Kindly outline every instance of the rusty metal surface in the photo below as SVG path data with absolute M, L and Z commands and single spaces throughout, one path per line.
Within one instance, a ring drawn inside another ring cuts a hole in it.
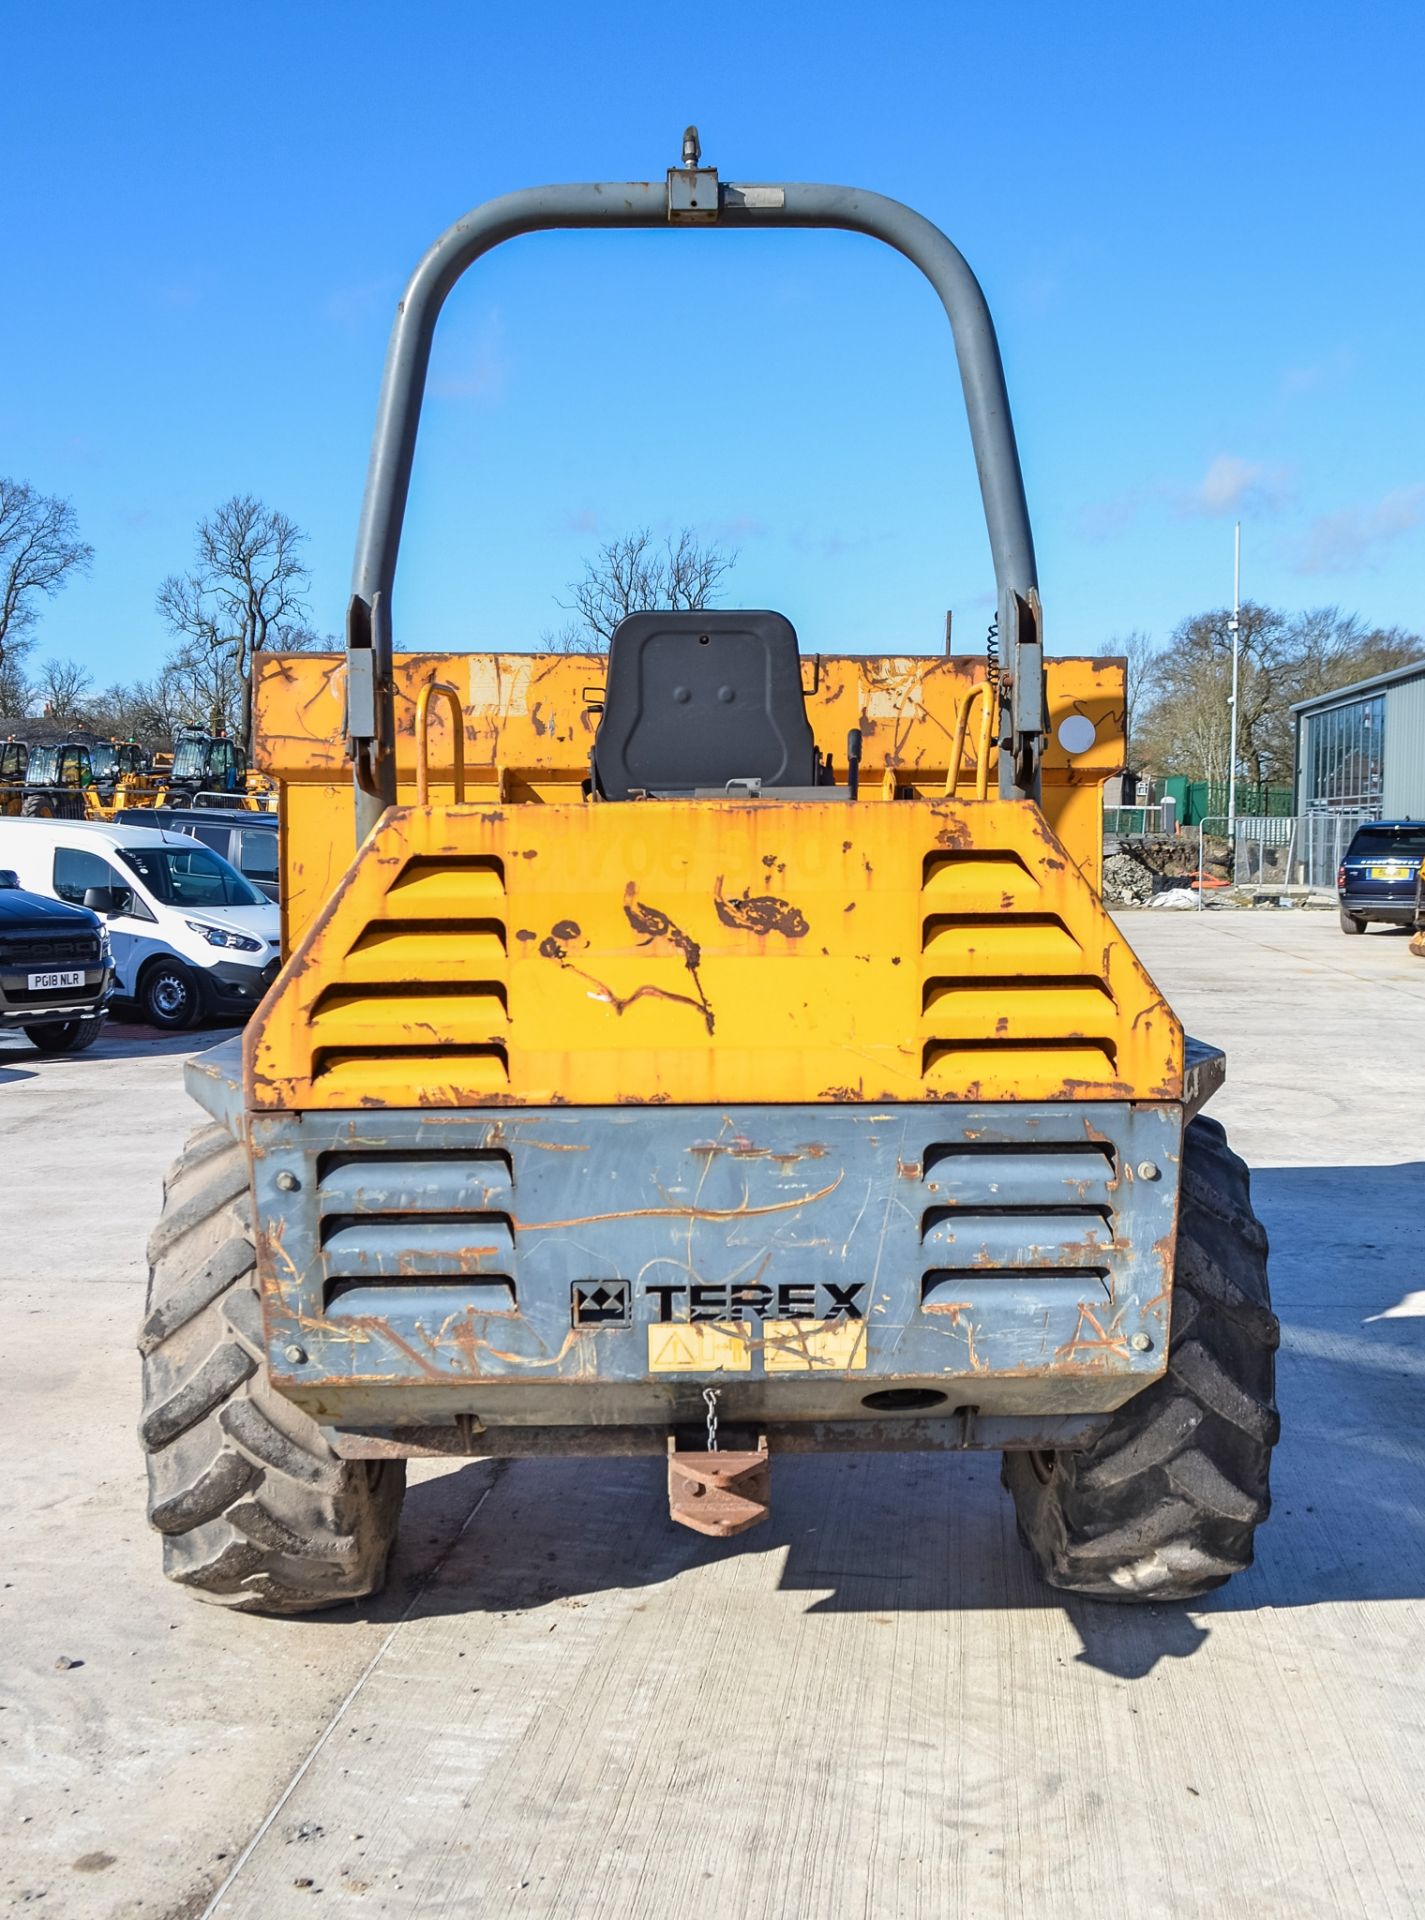
M 1185 1122 L 1201 1110 L 1225 1082 L 1227 1071 L 1226 1055 L 1224 1050 L 1189 1036 L 1184 1037 L 1183 1101 Z
M 888 802 L 675 803 L 396 809 L 386 817 L 247 1029 L 248 1099 L 257 1110 L 692 1103 L 1177 1099 L 1181 1092 L 1182 1030 L 1068 853 L 1030 802 L 937 799 Z
M 374 1428 L 435 1425 L 462 1414 L 488 1426 L 673 1425 L 700 1418 L 702 1386 L 716 1379 L 728 1423 L 881 1418 L 870 1398 L 887 1387 L 920 1391 L 940 1418 L 972 1405 L 984 1416 L 1093 1414 L 1119 1404 L 1162 1371 L 1168 1320 L 1181 1122 L 1176 1105 L 1100 1106 L 656 1108 L 485 1113 L 413 1111 L 254 1117 L 249 1128 L 270 1369 L 280 1388 L 331 1425 Z
M 434 675 L 455 686 L 464 718 L 464 759 L 472 795 L 506 804 L 580 802 L 602 691 L 603 657 L 520 653 L 433 653 L 396 656 L 395 669 L 397 800 L 410 805 L 416 798 L 416 712 L 421 687 Z M 346 672 L 344 655 L 259 655 L 255 662 L 254 758 L 280 782 L 282 793 L 284 947 L 294 947 L 351 862 L 355 847 L 343 726 Z M 885 654 L 863 657 L 821 654 L 803 658 L 803 685 L 815 737 L 844 777 L 846 733 L 859 726 L 863 737 L 863 777 L 868 790 L 878 789 L 887 768 L 900 788 L 926 797 L 943 795 L 966 694 L 984 679 L 985 658 Z M 1124 669 L 1121 660 L 1051 659 L 1046 664 L 1049 722 L 1040 806 L 1046 819 L 1082 872 L 1097 885 L 1101 858 L 1101 785 L 1123 762 Z M 1091 720 L 1096 732 L 1092 748 L 1070 757 L 1058 742 L 1057 727 L 1074 714 Z M 441 766 L 451 764 L 453 744 L 446 714 L 432 715 L 431 752 Z M 966 753 L 955 790 L 972 798 L 979 778 L 974 758 Z
M 984 1416 L 971 1406 L 934 1418 L 905 1415 L 834 1421 L 768 1422 L 764 1430 L 771 1453 L 1001 1451 L 1006 1449 L 1069 1450 L 1085 1447 L 1103 1431 L 1108 1415 Z M 353 1459 L 577 1457 L 663 1457 L 667 1449 L 667 1431 L 659 1426 L 488 1426 L 463 1415 L 438 1426 L 413 1425 L 396 1428 L 324 1427 L 325 1436 L 339 1456 Z
M 725 1538 L 740 1534 L 766 1520 L 770 1504 L 770 1464 L 766 1440 L 754 1451 L 668 1450 L 668 1489 L 670 1517 L 678 1523 L 709 1537 Z
M 235 1037 L 185 1061 L 184 1082 L 187 1093 L 214 1119 L 222 1123 L 236 1137 L 242 1137 L 245 1125 L 242 1071 L 242 1042 L 240 1037 Z

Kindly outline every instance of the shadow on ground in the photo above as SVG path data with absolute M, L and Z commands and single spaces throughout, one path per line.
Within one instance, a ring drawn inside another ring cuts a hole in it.
M 668 1521 L 664 1468 L 658 1459 L 478 1461 L 410 1488 L 391 1590 L 359 1613 L 376 1621 L 417 1613 L 512 1612 L 597 1593 L 658 1588 L 694 1567 L 738 1558 L 779 1556 L 779 1590 L 806 1593 L 808 1614 L 942 1612 L 948 1621 L 968 1610 L 1062 1611 L 1077 1629 L 1082 1664 L 1131 1680 L 1204 1647 L 1216 1613 L 1425 1597 L 1425 1519 L 1420 1496 L 1425 1447 L 1425 1316 L 1383 1317 L 1410 1292 L 1424 1289 L 1425 1167 L 1263 1170 L 1254 1176 L 1254 1199 L 1273 1236 L 1274 1290 L 1284 1329 L 1277 1387 L 1284 1430 L 1274 1465 L 1274 1512 L 1259 1537 L 1258 1564 L 1199 1603 L 1119 1606 L 1060 1595 L 1042 1586 L 1017 1538 L 1011 1502 L 999 1485 L 999 1457 L 981 1454 L 847 1454 L 773 1457 L 773 1511 L 762 1527 L 729 1542 L 709 1541 Z
M 33 1075 L 37 1070 L 62 1069 L 77 1063 L 143 1057 L 162 1057 L 203 1052 L 242 1030 L 232 1025 L 205 1025 L 175 1032 L 110 1018 L 97 1041 L 89 1048 L 77 1053 L 40 1054 L 20 1032 L 0 1033 L 0 1079 Z

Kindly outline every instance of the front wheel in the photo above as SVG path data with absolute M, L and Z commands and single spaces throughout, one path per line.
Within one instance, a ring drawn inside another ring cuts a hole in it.
M 68 1020 L 25 1027 L 24 1031 L 33 1046 L 42 1053 L 77 1053 L 92 1046 L 103 1029 L 104 1019 L 103 1015 L 88 1015 Z
M 139 991 L 139 1005 L 147 1021 L 160 1029 L 179 1031 L 191 1026 L 199 1011 L 199 993 L 197 981 L 191 971 L 179 961 L 162 959 L 151 965 L 144 975 Z
M 284 1615 L 317 1611 L 379 1591 L 397 1532 L 405 1479 L 405 1462 L 344 1461 L 329 1447 L 317 1423 L 278 1393 L 267 1379 L 252 1231 L 248 1170 L 244 1148 L 219 1124 L 193 1133 L 165 1183 L 163 1211 L 149 1242 L 150 1277 L 146 1316 L 138 1342 L 143 1361 L 143 1408 L 139 1432 L 148 1467 L 150 1523 L 162 1534 L 164 1574 L 205 1600 L 237 1611 Z
M 1081 1452 L 1005 1454 L 1003 1478 L 1014 1499 L 1021 1536 L 1049 1585 L 1111 1601 L 1187 1600 L 1201 1596 L 1252 1563 L 1254 1534 L 1269 1512 L 1269 1465 L 1280 1426 L 1274 1398 L 1274 1357 L 1280 1330 L 1270 1305 L 1266 1266 L 1267 1238 L 1251 1209 L 1248 1172 L 1217 1121 L 1199 1116 L 1185 1130 L 1167 1374 L 1116 1411 L 1101 1438 Z
M 1367 924 L 1364 919 L 1349 913 L 1343 908 L 1339 909 L 1340 926 L 1343 933 L 1350 935 L 1363 935 L 1366 931 Z

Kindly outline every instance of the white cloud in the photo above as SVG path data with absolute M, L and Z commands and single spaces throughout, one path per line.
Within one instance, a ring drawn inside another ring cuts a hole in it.
M 1394 489 L 1371 506 L 1346 508 L 1317 518 L 1309 527 L 1294 570 L 1302 575 L 1349 571 L 1377 563 L 1382 549 L 1417 530 L 1425 521 L 1425 483 Z
M 1288 492 L 1286 469 L 1244 459 L 1234 454 L 1222 453 L 1211 460 L 1201 481 L 1180 501 L 1183 511 L 1206 517 L 1225 517 L 1240 513 L 1250 507 L 1267 511 L 1281 504 Z

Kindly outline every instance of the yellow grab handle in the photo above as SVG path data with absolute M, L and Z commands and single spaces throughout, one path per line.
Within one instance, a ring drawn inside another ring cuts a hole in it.
M 970 689 L 959 710 L 944 791 L 945 797 L 953 797 L 958 784 L 966 735 L 972 710 L 978 698 L 981 705 L 981 718 L 976 767 L 976 798 L 988 798 L 989 756 L 994 713 L 994 687 L 988 682 L 980 682 Z
M 457 691 L 452 685 L 434 679 L 421 687 L 417 700 L 416 723 L 417 761 L 416 772 L 417 804 L 423 807 L 429 805 L 429 741 L 430 707 L 433 696 L 442 695 L 447 699 L 452 717 L 454 745 L 453 786 L 453 803 L 460 806 L 464 801 L 464 720 Z

